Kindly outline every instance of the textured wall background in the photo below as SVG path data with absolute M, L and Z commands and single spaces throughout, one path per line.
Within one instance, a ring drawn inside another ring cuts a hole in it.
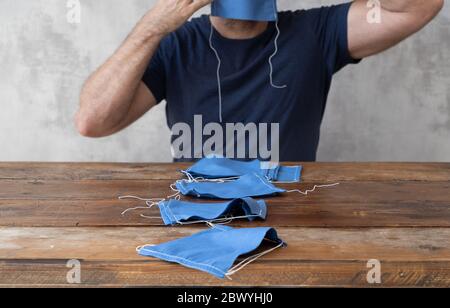
M 66 20 L 66 0 L 0 0 L 0 161 L 170 161 L 169 131 L 166 127 L 163 103 L 126 131 L 108 138 L 93 140 L 82 138 L 75 131 L 72 119 L 77 107 L 79 90 L 83 81 L 121 42 L 136 22 L 155 1 L 145 0 L 81 0 L 82 8 L 81 24 L 69 24 Z M 397 161 L 450 161 L 450 6 L 447 0 L 443 13 L 423 31 L 394 49 L 344 70 L 336 76 L 330 96 L 322 133 L 319 159 L 329 161 L 375 161 L 380 160 Z M 281 10 L 325 5 L 344 1 L 279 0 Z

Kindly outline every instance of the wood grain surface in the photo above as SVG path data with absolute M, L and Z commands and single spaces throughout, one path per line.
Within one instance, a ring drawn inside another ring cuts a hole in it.
M 304 163 L 302 183 L 296 184 L 278 184 L 282 188 L 307 190 L 316 184 L 341 183 L 336 187 L 320 189 L 306 196 L 294 192 L 266 198 L 269 216 L 267 220 L 251 223 L 241 220 L 230 224 L 236 227 L 270 226 L 276 228 L 289 247 L 274 251 L 248 266 L 233 276 L 231 280 L 221 280 L 204 273 L 155 259 L 137 256 L 135 246 L 149 243 L 156 244 L 192 234 L 206 228 L 202 226 L 162 227 L 160 219 L 143 219 L 140 214 L 155 216 L 159 214 L 157 208 L 127 213 L 122 217 L 121 212 L 130 207 L 143 204 L 139 200 L 117 200 L 120 195 L 136 195 L 149 198 L 164 197 L 170 194 L 169 184 L 181 177 L 179 170 L 187 168 L 187 164 L 23 163 L 0 163 L 0 286 L 13 287 L 36 286 L 74 287 L 66 282 L 67 260 L 74 259 L 80 260 L 82 267 L 82 286 L 94 287 L 163 286 L 314 286 L 450 287 L 450 163 Z M 369 259 L 378 259 L 382 266 L 382 285 L 369 285 L 366 279 Z

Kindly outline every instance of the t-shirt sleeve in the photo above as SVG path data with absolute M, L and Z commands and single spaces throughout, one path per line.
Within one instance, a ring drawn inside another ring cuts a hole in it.
M 167 54 L 169 42 L 167 39 L 164 39 L 153 56 L 142 78 L 142 80 L 146 85 L 152 93 L 156 99 L 157 103 L 159 103 L 166 98 L 167 67 L 168 58 L 168 54 Z
M 317 8 L 306 11 L 310 20 L 310 24 L 315 35 L 316 35 L 324 56 L 328 70 L 332 75 L 348 64 L 358 63 L 361 60 L 352 58 L 349 51 L 348 40 L 348 15 L 352 2 L 325 7 Z

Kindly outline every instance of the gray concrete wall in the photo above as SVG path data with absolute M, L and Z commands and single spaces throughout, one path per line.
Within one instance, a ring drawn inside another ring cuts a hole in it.
M 66 0 L 0 0 L 0 161 L 170 161 L 169 132 L 165 124 L 164 106 L 161 104 L 128 129 L 114 136 L 98 140 L 85 139 L 77 135 L 71 119 L 77 107 L 78 95 L 82 82 L 120 43 L 135 23 L 155 1 L 137 0 L 82 0 L 81 24 L 69 24 L 66 20 Z M 337 75 L 334 81 L 323 126 L 319 155 L 319 160 L 334 161 L 450 161 L 450 6 L 447 0 L 443 13 L 424 30 L 396 48 L 344 70 Z M 292 9 L 334 3 L 343 1 L 309 1 L 280 0 L 280 9 Z

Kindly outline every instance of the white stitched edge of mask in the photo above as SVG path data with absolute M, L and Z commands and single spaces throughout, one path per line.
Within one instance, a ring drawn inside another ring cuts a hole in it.
M 274 189 L 274 188 L 267 184 L 258 174 L 254 173 L 255 176 L 266 186 L 272 190 Z M 280 188 L 274 187 L 278 189 Z
M 204 268 L 200 268 L 194 265 L 209 267 L 215 271 L 216 271 L 225 276 L 226 276 L 226 272 L 214 266 L 208 264 L 192 261 L 188 259 L 181 257 L 164 253 L 152 250 L 146 249 L 144 245 L 139 251 L 139 254 L 141 250 L 159 255 L 168 257 L 172 258 L 176 260 L 185 261 L 185 262 L 190 264 L 191 265 L 195 268 L 200 270 L 204 270 Z
M 176 217 L 170 207 L 168 203 L 167 205 L 167 209 L 166 211 L 166 206 L 163 206 L 165 212 L 167 215 L 167 210 L 168 210 L 175 220 L 175 222 L 181 225 L 186 225 L 200 223 L 213 223 L 219 221 L 228 221 L 228 220 L 232 221 L 238 219 L 243 219 L 253 217 L 261 217 L 263 211 L 261 208 L 259 214 L 245 215 L 237 216 L 226 218 L 227 217 L 222 218 L 208 219 L 193 221 L 188 222 L 190 221 L 183 222 Z M 169 217 L 170 219 L 170 215 L 168 215 Z

